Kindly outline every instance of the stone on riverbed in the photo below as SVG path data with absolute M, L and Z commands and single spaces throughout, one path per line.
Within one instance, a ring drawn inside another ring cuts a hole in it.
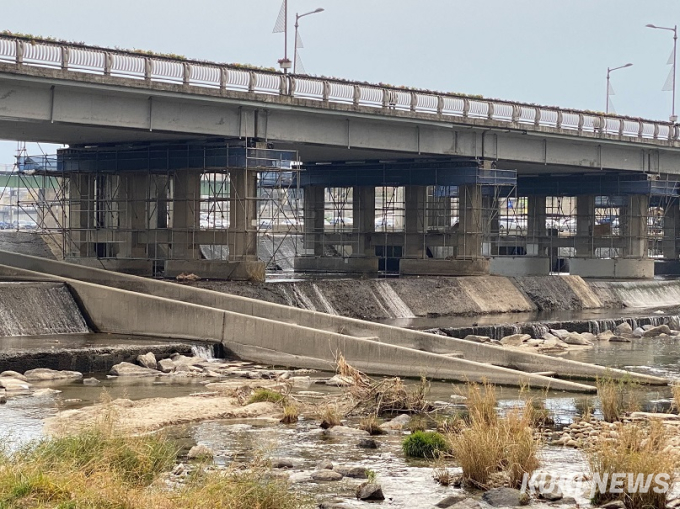
M 312 472 L 311 475 L 312 480 L 316 481 L 325 482 L 340 481 L 343 477 L 343 475 L 339 473 L 332 470 L 324 469 L 326 470 L 321 470 Z
M 44 368 L 36 368 L 25 372 L 24 375 L 27 381 L 32 382 L 62 380 L 81 380 L 83 377 L 82 373 L 74 371 L 61 371 Z
M 0 388 L 4 388 L 6 392 L 29 392 L 32 388 L 31 384 L 27 382 L 22 380 L 9 377 L 0 377 Z
M 151 376 L 158 376 L 159 372 L 155 370 L 147 368 L 130 363 L 126 362 L 122 362 L 113 366 L 110 371 L 109 374 L 120 377 L 125 376 L 134 376 L 138 377 Z
M 0 377 L 6 377 L 13 378 L 25 381 L 28 381 L 26 377 L 22 374 L 15 371 L 8 370 L 1 373 L 0 372 Z
M 367 479 L 367 471 L 366 467 L 360 466 L 352 466 L 334 465 L 333 470 L 341 474 L 345 477 L 361 479 Z
M 616 335 L 612 332 L 613 331 L 607 330 L 602 332 L 597 335 L 597 339 L 600 341 L 607 341 Z
M 334 426 L 334 427 L 324 430 L 324 434 L 328 436 L 370 436 L 370 434 L 366 431 L 351 427 L 347 426 Z
M 659 325 L 661 326 L 652 327 L 648 329 L 643 333 L 642 337 L 652 337 L 657 336 L 661 334 L 671 334 L 671 329 L 666 325 Z
M 365 482 L 358 486 L 356 490 L 356 497 L 361 500 L 384 500 L 385 498 L 380 484 L 375 483 Z
M 632 331 L 632 335 L 639 338 L 644 336 L 645 330 L 640 327 L 638 327 Z
M 523 493 L 516 489 L 510 488 L 493 488 L 483 494 L 482 499 L 490 505 L 494 507 L 514 507 L 529 504 L 529 497 L 527 493 Z
M 353 385 L 354 383 L 353 379 L 348 376 L 336 375 L 331 378 L 324 383 L 329 386 L 344 387 L 348 387 Z
M 136 360 L 138 364 L 146 368 L 153 369 L 157 369 L 157 361 L 155 356 L 152 351 L 142 355 L 138 355 Z
M 214 451 L 210 448 L 202 444 L 194 446 L 188 451 L 187 458 L 190 460 L 205 460 L 212 459 L 214 455 Z
M 170 359 L 165 358 L 167 359 L 162 359 L 157 362 L 157 369 L 161 371 L 163 373 L 171 373 L 175 371 L 175 366 L 174 362 Z
M 475 335 L 468 335 L 462 339 L 466 340 L 464 341 L 469 341 L 479 343 L 488 343 L 493 342 L 491 338 L 487 336 Z
M 565 337 L 561 339 L 569 345 L 573 345 L 588 346 L 592 345 L 591 341 L 583 335 L 579 333 L 570 333 Z
M 611 342 L 632 342 L 632 340 L 630 338 L 622 336 L 614 335 L 609 338 L 610 343 Z
M 365 449 L 375 449 L 379 448 L 377 442 L 373 439 L 368 438 L 370 439 L 362 439 L 357 443 L 357 447 Z
M 407 426 L 411 419 L 411 415 L 403 414 L 396 417 L 391 420 L 380 425 L 380 428 L 384 430 L 400 430 Z
M 91 377 L 89 378 L 87 378 L 83 379 L 83 385 L 93 386 L 98 385 L 102 384 L 101 383 L 97 378 Z
M 447 509 L 465 500 L 467 498 L 462 495 L 449 495 L 436 504 L 435 503 L 435 507 L 442 509 Z
M 509 346 L 519 346 L 533 338 L 528 334 L 514 334 L 507 336 L 503 337 L 500 341 L 501 344 Z
M 625 334 L 629 334 L 633 332 L 633 330 L 631 326 L 628 322 L 624 322 L 616 326 L 616 327 L 614 332 L 618 335 Z

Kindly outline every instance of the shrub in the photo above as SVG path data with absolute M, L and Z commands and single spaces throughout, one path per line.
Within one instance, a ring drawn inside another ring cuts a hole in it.
M 286 424 L 293 424 L 298 422 L 299 416 L 299 411 L 297 406 L 291 403 L 284 405 L 284 414 L 282 420 L 281 418 L 281 423 Z
M 634 392 L 638 385 L 636 382 L 626 379 L 615 380 L 610 376 L 598 378 L 596 384 L 604 420 L 608 422 L 614 422 L 619 420 L 625 412 L 635 411 L 639 409 L 639 402 Z
M 374 413 L 361 419 L 358 427 L 363 430 L 368 432 L 371 435 L 381 435 L 386 433 L 380 426 L 381 422 Z
M 248 400 L 248 404 L 260 402 L 268 402 L 279 403 L 283 401 L 284 397 L 282 394 L 272 390 L 263 388 L 260 388 L 255 390 L 251 397 Z
M 325 429 L 328 429 L 335 426 L 341 425 L 341 417 L 336 406 L 332 405 L 326 405 L 323 409 L 320 415 L 321 421 L 320 426 Z
M 472 485 L 485 489 L 492 474 L 503 471 L 507 472 L 511 487 L 520 487 L 524 473 L 530 474 L 539 466 L 538 456 L 539 442 L 535 437 L 531 425 L 535 414 L 531 401 L 526 401 L 523 408 L 512 409 L 505 417 L 498 417 L 495 411 L 495 390 L 493 386 L 485 383 L 482 387 L 475 384 L 468 384 L 469 422 L 447 434 L 447 440 L 454 455 L 463 470 L 463 478 Z
M 626 473 L 622 493 L 612 493 L 608 488 L 601 492 L 599 484 L 594 482 L 594 492 L 591 500 L 594 505 L 600 505 L 612 500 L 622 500 L 627 509 L 657 508 L 662 509 L 666 507 L 667 493 L 655 493 L 653 488 L 658 486 L 654 477 L 658 474 L 668 474 L 670 487 L 676 478 L 677 456 L 666 450 L 669 442 L 668 435 L 661 422 L 652 422 L 648 427 L 638 424 L 628 424 L 618 428 L 618 438 L 614 440 L 600 440 L 587 452 L 590 469 L 593 476 L 597 474 L 602 481 L 607 474 L 609 480 L 612 473 Z M 652 475 L 652 482 L 646 493 L 640 493 L 641 490 L 633 490 L 630 481 L 634 481 L 640 473 L 645 479 Z M 629 474 L 633 479 L 628 480 Z
M 449 447 L 443 435 L 437 432 L 431 432 L 418 431 L 406 437 L 402 443 L 403 450 L 406 456 L 435 459 L 440 454 L 449 450 Z

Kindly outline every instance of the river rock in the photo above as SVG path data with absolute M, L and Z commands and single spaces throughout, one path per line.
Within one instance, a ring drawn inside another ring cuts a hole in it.
M 316 467 L 317 470 L 333 470 L 334 466 L 332 462 L 330 460 L 326 459 L 322 459 L 317 462 Z
M 406 414 L 402 414 L 380 425 L 380 428 L 384 430 L 400 430 L 407 426 L 411 420 L 411 416 Z
M 482 498 L 485 502 L 494 507 L 514 507 L 529 504 L 529 497 L 527 493 L 523 493 L 516 489 L 503 487 L 505 488 L 494 488 L 484 493 Z
M 331 470 L 326 469 L 322 470 L 315 471 L 311 473 L 311 477 L 313 481 L 328 482 L 338 481 L 343 478 L 342 474 Z
M 564 350 L 568 348 L 568 345 L 553 335 L 551 339 L 546 339 L 540 347 L 540 350 L 544 351 L 547 350 Z
M 312 385 L 312 381 L 310 376 L 294 376 L 289 378 L 290 382 L 292 383 L 293 387 L 302 387 L 306 388 Z
M 7 377 L 14 378 L 19 380 L 28 381 L 26 377 L 22 374 L 18 372 L 9 370 L 1 373 L 0 372 L 0 377 Z
M 457 503 L 449 507 L 449 509 L 482 509 L 481 503 L 471 498 L 468 498 Z
M 625 505 L 623 501 L 619 500 L 615 500 L 606 503 L 600 506 L 599 505 L 599 509 L 625 509 Z
M 543 475 L 545 476 L 540 476 L 535 486 L 538 492 L 539 498 L 550 501 L 562 500 L 563 494 L 558 484 L 556 479 L 549 475 Z
M 610 343 L 611 342 L 632 342 L 632 339 L 631 339 L 627 337 L 616 335 L 614 335 L 609 338 Z
M 445 498 L 439 502 L 435 504 L 435 507 L 442 509 L 447 509 L 465 500 L 466 497 L 462 495 L 450 495 Z
M 632 335 L 639 338 L 644 336 L 645 330 L 640 327 L 638 327 L 632 331 Z
M 519 346 L 533 338 L 528 334 L 514 334 L 501 338 L 500 343 L 507 346 Z
M 370 436 L 370 434 L 366 431 L 351 427 L 347 426 L 332 426 L 334 427 L 324 430 L 324 434 L 328 436 Z
M 661 325 L 654 327 L 650 328 L 643 333 L 643 337 L 652 337 L 657 336 L 661 334 L 671 334 L 671 330 L 668 325 Z
M 357 447 L 359 448 L 366 449 L 377 449 L 378 447 L 378 443 L 373 439 L 367 438 L 369 439 L 362 439 L 357 443 Z
M 563 341 L 565 341 L 568 336 L 569 336 L 570 332 L 564 329 L 550 329 L 550 333 L 559 339 Z
M 361 479 L 367 479 L 367 471 L 366 467 L 360 466 L 352 466 L 334 465 L 333 470 L 341 474 L 345 477 Z
M 628 322 L 624 322 L 616 326 L 616 327 L 614 332 L 618 335 L 625 334 L 629 334 L 633 332 L 633 330 L 631 326 Z
M 157 369 L 157 361 L 155 355 L 151 352 L 142 355 L 138 355 L 136 359 L 137 363 L 142 366 L 146 368 L 153 369 Z
M 602 332 L 597 335 L 597 339 L 600 341 L 606 341 L 610 340 L 611 337 L 615 336 L 615 335 L 612 331 L 608 330 Z
M 362 500 L 384 500 L 385 498 L 380 484 L 374 483 L 364 482 L 357 487 L 356 491 L 356 495 L 357 499 Z
M 271 464 L 272 468 L 281 469 L 290 469 L 298 467 L 302 465 L 302 461 L 288 458 L 271 458 Z
M 165 358 L 167 359 L 162 359 L 157 362 L 157 368 L 163 373 L 171 373 L 175 371 L 175 366 L 174 362 L 170 359 Z
M 569 345 L 589 346 L 593 343 L 579 333 L 569 333 L 565 338 L 560 338 Z
M 203 460 L 212 459 L 214 456 L 214 452 L 211 448 L 201 444 L 194 446 L 188 451 L 187 457 L 190 461 L 195 459 L 199 460 Z
M 344 376 L 337 374 L 324 383 L 329 386 L 344 387 L 348 387 L 354 385 L 354 382 L 352 378 L 348 376 Z
M 27 392 L 32 389 L 32 385 L 26 381 L 9 377 L 0 377 L 0 388 L 4 388 L 6 392 Z
M 32 382 L 62 380 L 81 380 L 83 377 L 82 373 L 74 371 L 59 371 L 46 368 L 36 368 L 25 372 L 24 375 L 27 381 Z
M 488 343 L 493 342 L 491 338 L 487 336 L 475 335 L 468 335 L 463 338 L 464 340 L 479 343 Z
M 120 377 L 125 376 L 135 376 L 139 377 L 150 376 L 157 376 L 159 375 L 158 371 L 140 366 L 130 363 L 126 362 L 122 362 L 113 366 L 110 371 L 109 374 Z
M 310 472 L 295 472 L 290 474 L 289 481 L 294 484 L 303 483 L 308 483 L 313 481 L 312 477 Z

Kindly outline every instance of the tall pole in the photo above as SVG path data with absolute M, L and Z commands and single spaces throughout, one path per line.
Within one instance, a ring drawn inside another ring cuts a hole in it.
M 293 70 L 293 74 L 297 73 L 296 72 L 296 66 L 298 58 L 297 54 L 298 48 L 298 34 L 299 20 L 300 16 L 296 13 L 296 18 L 294 28 L 295 28 L 294 43 L 294 49 Z
M 606 84 L 606 109 L 605 113 L 607 114 L 609 113 L 609 109 L 610 83 L 610 75 L 611 69 L 609 68 L 607 69 Z
M 284 0 L 284 60 L 288 62 L 287 52 L 288 30 L 288 26 L 287 22 L 288 18 L 288 10 L 287 8 L 288 0 Z M 287 73 L 287 68 L 284 68 L 284 73 Z
M 677 117 L 675 114 L 675 105 L 676 83 L 676 75 L 677 53 L 677 25 L 675 25 L 673 29 L 674 35 L 673 63 L 673 79 L 672 88 L 673 86 L 672 95 L 672 114 L 670 118 L 671 122 L 676 123 Z

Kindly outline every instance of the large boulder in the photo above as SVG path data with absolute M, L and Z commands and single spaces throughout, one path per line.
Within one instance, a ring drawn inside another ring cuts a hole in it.
M 366 467 L 360 466 L 352 466 L 334 465 L 333 470 L 341 474 L 345 477 L 361 479 L 367 479 L 367 471 Z
M 515 507 L 529 504 L 529 496 L 525 493 L 513 488 L 494 488 L 484 493 L 482 498 L 485 502 L 494 507 Z
M 138 377 L 159 376 L 159 371 L 147 368 L 130 363 L 126 362 L 122 362 L 113 366 L 108 374 L 121 377 L 130 376 Z
M 74 371 L 61 371 L 44 368 L 36 368 L 25 372 L 24 375 L 25 379 L 30 382 L 50 381 L 61 380 L 82 380 L 84 374 Z
M 616 327 L 614 332 L 618 335 L 625 334 L 630 334 L 634 331 L 633 330 L 630 324 L 626 322 L 624 322 L 616 326 Z
M 500 341 L 501 344 L 508 346 L 519 346 L 533 338 L 528 334 L 514 334 L 507 336 L 503 337 Z
M 591 346 L 592 342 L 585 337 L 579 333 L 570 333 L 562 340 L 569 345 L 587 346 Z
M 7 393 L 14 392 L 30 392 L 32 388 L 32 385 L 26 381 L 10 377 L 0 377 L 0 388 L 3 388 Z
M 170 359 L 165 358 L 167 359 L 162 359 L 157 362 L 158 371 L 159 370 L 163 373 L 171 373 L 175 371 L 175 366 L 174 362 Z
M 311 476 L 312 480 L 320 482 L 327 482 L 338 481 L 342 479 L 343 475 L 337 472 L 332 470 L 324 469 L 325 470 L 320 470 L 312 472 Z
M 22 374 L 18 372 L 9 370 L 1 373 L 0 372 L 0 377 L 6 377 L 13 378 L 25 381 L 28 381 L 26 377 Z
M 469 341 L 479 343 L 488 343 L 493 342 L 491 338 L 487 336 L 477 335 L 468 335 L 462 339 L 466 340 L 464 341 Z
M 138 364 L 146 368 L 153 369 L 157 369 L 157 361 L 155 355 L 151 352 L 142 355 L 138 355 L 136 360 Z
M 380 484 L 368 482 L 364 482 L 357 487 L 356 492 L 356 497 L 360 500 L 384 500 L 385 498 Z
M 380 425 L 380 428 L 384 430 L 400 430 L 407 426 L 411 420 L 411 416 L 406 414 L 402 414 Z
M 671 330 L 668 325 L 661 325 L 650 328 L 644 332 L 642 337 L 653 337 L 658 336 L 661 334 L 666 334 L 671 335 Z

